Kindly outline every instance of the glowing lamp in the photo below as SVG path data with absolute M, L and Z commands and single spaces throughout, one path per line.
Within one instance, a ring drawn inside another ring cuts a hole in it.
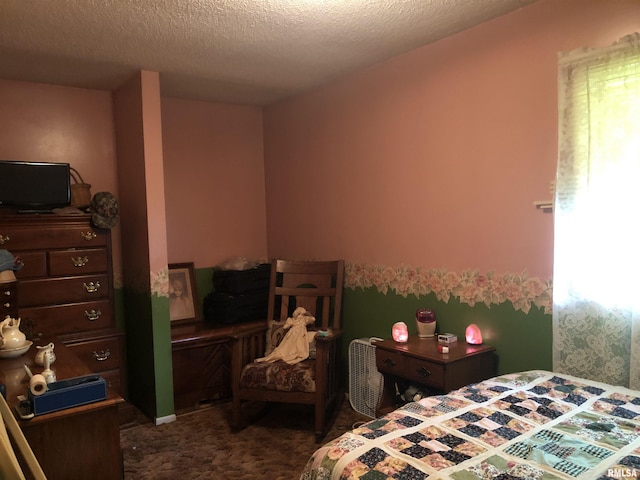
M 482 335 L 480 330 L 478 326 L 474 324 L 470 324 L 466 329 L 465 334 L 466 343 L 476 345 L 482 344 Z
M 408 329 L 407 325 L 403 322 L 398 322 L 393 325 L 392 330 L 392 337 L 394 341 L 401 343 L 408 342 Z

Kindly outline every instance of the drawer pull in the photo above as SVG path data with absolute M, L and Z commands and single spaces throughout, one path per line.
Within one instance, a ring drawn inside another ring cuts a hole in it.
M 10 290 L 6 290 L 3 292 L 5 296 L 11 296 L 11 292 Z
M 74 267 L 82 267 L 87 265 L 89 260 L 90 259 L 86 256 L 84 257 L 71 257 L 71 262 L 73 263 Z
M 2 245 L 9 241 L 10 239 L 9 235 L 5 236 L 1 234 L 0 235 L 0 245 Z
M 90 231 L 86 232 L 81 232 L 82 237 L 87 241 L 90 241 L 96 238 L 97 236 L 93 231 Z
M 98 352 L 94 351 L 93 350 L 93 355 L 95 359 L 99 362 L 105 361 L 109 358 L 111 354 L 109 349 L 105 349 L 107 350 L 102 350 Z
M 97 293 L 100 288 L 100 282 L 90 282 L 87 284 L 88 283 L 83 283 L 83 285 L 85 289 L 88 293 Z
M 388 357 L 384 359 L 384 362 L 385 366 L 389 367 L 393 367 L 396 366 L 396 362 L 390 358 L 389 359 Z
M 432 374 L 431 371 L 426 368 L 422 366 L 422 367 L 417 368 L 416 371 L 419 375 L 426 377 L 431 375 Z
M 90 311 L 85 311 L 84 313 L 86 317 L 89 321 L 93 321 L 98 320 L 101 316 L 102 315 L 101 310 L 97 310 L 93 309 Z
M 7 308 L 11 307 L 11 303 L 8 302 L 4 304 L 4 307 Z

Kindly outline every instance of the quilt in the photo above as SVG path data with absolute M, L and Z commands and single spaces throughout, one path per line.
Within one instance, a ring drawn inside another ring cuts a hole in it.
M 299 480 L 419 480 L 426 479 L 481 480 L 539 480 L 634 479 L 640 477 L 640 392 L 553 372 L 536 370 L 498 376 L 451 392 L 447 395 L 431 396 L 404 406 L 355 428 L 316 450 L 307 463 Z

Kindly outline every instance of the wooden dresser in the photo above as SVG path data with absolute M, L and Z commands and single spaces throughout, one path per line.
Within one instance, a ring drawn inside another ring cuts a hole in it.
M 124 360 L 124 335 L 116 329 L 113 295 L 113 281 L 110 230 L 92 227 L 90 215 L 22 214 L 12 214 L 0 213 L 0 247 L 21 258 L 25 266 L 16 273 L 18 315 L 21 319 L 21 329 L 38 346 L 41 338 L 55 336 L 69 348 L 94 372 L 104 377 L 110 387 L 120 395 L 126 398 L 126 384 Z
M 25 395 L 29 387 L 29 378 L 24 368 L 25 364 L 35 373 L 42 368 L 35 363 L 36 349 L 33 345 L 25 354 L 15 358 L 0 358 L 0 383 L 6 384 L 6 398 L 9 406 L 16 417 L 19 425 L 37 460 L 48 479 L 83 480 L 118 480 L 123 478 L 123 463 L 120 442 L 119 419 L 119 408 L 123 403 L 123 399 L 112 390 L 108 391 L 106 399 L 41 415 L 25 420 L 18 417 L 15 408 L 19 402 L 18 395 Z M 90 374 L 89 369 L 71 350 L 62 344 L 55 347 L 56 360 L 51 367 L 58 379 L 72 378 Z M 57 339 L 43 337 L 43 341 L 56 343 Z

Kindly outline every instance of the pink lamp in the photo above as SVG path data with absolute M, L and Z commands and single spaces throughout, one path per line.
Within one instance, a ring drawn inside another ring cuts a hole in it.
M 396 322 L 392 328 L 392 337 L 394 341 L 401 343 L 408 342 L 408 329 L 407 325 L 403 322 Z
M 480 330 L 478 326 L 474 324 L 470 324 L 466 329 L 465 334 L 465 338 L 468 344 L 478 345 L 482 344 L 482 335 Z

